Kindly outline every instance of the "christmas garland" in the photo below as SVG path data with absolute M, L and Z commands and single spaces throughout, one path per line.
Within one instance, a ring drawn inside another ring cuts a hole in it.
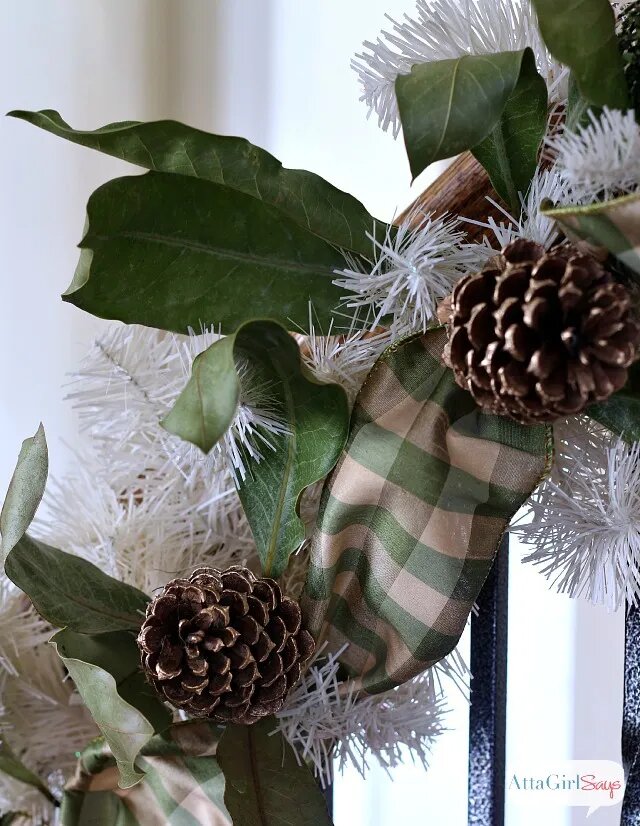
M 561 9 L 554 0 L 418 0 L 416 16 L 393 24 L 353 60 L 366 103 L 382 128 L 403 136 L 414 177 L 435 161 L 457 157 L 445 174 L 392 226 L 374 219 L 359 201 L 310 172 L 286 169 L 268 153 L 240 138 L 212 135 L 172 121 L 115 123 L 93 131 L 74 130 L 54 111 L 10 113 L 66 140 L 124 159 L 149 171 L 105 183 L 90 197 L 78 268 L 63 298 L 86 312 L 118 322 L 98 339 L 74 376 L 70 395 L 88 437 L 70 477 L 49 483 L 45 429 L 24 441 L 0 517 L 2 572 L 0 579 L 0 807 L 3 822 L 82 826 L 89 823 L 330 824 L 320 786 L 331 780 L 334 762 L 366 770 L 370 757 L 391 768 L 407 753 L 427 764 L 431 745 L 443 728 L 446 682 L 466 690 L 467 670 L 455 650 L 506 530 L 516 531 L 532 549 L 527 557 L 563 591 L 615 609 L 640 597 L 640 320 L 640 131 L 634 110 L 639 96 L 638 3 L 581 0 Z

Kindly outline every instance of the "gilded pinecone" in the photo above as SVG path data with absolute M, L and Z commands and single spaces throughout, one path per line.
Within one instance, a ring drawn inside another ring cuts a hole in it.
M 187 579 L 176 579 L 168 583 L 161 594 L 150 603 L 138 638 L 143 668 L 149 680 L 164 699 L 194 716 L 207 716 L 215 721 L 250 724 L 281 709 L 288 692 L 300 677 L 301 669 L 313 653 L 315 646 L 312 636 L 301 628 L 301 612 L 298 604 L 283 595 L 276 581 L 256 578 L 247 568 L 233 567 L 221 572 L 210 568 L 199 568 Z
M 453 370 L 457 383 L 471 393 L 481 408 L 526 424 L 553 420 L 578 413 L 594 402 L 604 400 L 625 385 L 629 365 L 634 361 L 640 336 L 640 327 L 632 316 L 630 294 L 602 264 L 571 246 L 558 247 L 548 252 L 534 242 L 519 239 L 507 245 L 500 255 L 490 260 L 480 273 L 467 276 L 456 285 L 452 297 L 449 321 L 449 342 L 445 352 L 445 361 Z

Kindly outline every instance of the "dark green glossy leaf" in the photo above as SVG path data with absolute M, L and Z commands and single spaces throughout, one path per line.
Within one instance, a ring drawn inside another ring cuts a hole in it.
M 346 441 L 349 423 L 348 403 L 343 390 L 336 385 L 319 384 L 302 366 L 297 344 L 283 328 L 271 321 L 253 321 L 213 345 L 195 360 L 192 376 L 163 425 L 171 432 L 199 446 L 207 453 L 228 429 L 237 411 L 241 392 L 240 365 L 249 364 L 251 380 L 256 386 L 268 388 L 270 408 L 288 431 L 285 435 L 266 434 L 273 449 L 261 446 L 262 460 L 258 463 L 247 458 L 249 473 L 240 486 L 240 495 L 255 538 L 265 574 L 276 577 L 284 570 L 290 555 L 305 538 L 304 526 L 298 515 L 299 498 L 306 488 L 329 473 L 335 464 Z
M 334 244 L 366 256 L 371 256 L 371 243 L 365 234 L 373 231 L 374 220 L 358 200 L 330 184 L 319 176 L 306 171 L 287 169 L 272 155 L 244 139 L 210 134 L 174 121 L 112 123 L 94 131 L 73 130 L 54 109 L 39 112 L 17 111 L 9 113 L 58 136 L 152 170 L 196 177 L 238 190 L 276 207 L 293 221 Z
M 83 250 L 79 269 L 64 299 L 95 315 L 180 332 L 217 324 L 227 333 L 255 315 L 271 317 L 290 327 L 307 324 L 310 300 L 321 324 L 327 324 L 341 301 L 341 289 L 333 285 L 334 269 L 344 265 L 344 259 L 336 248 L 283 216 L 276 208 L 235 190 L 193 178 L 161 173 L 150 174 L 113 180 L 97 190 L 88 201 L 88 228 L 80 245 Z
M 234 823 L 246 826 L 331 826 L 331 821 L 321 791 L 307 767 L 298 763 L 291 747 L 279 733 L 273 734 L 275 723 L 271 717 L 251 726 L 228 726 L 221 738 L 217 751 L 218 760 L 225 777 L 225 803 Z
M 556 0 L 533 0 L 543 38 L 552 55 L 572 70 L 582 95 L 594 105 L 624 109 L 628 104 L 628 94 L 623 65 L 615 30 L 615 15 L 609 0 L 573 0 L 567 3 Z
M 546 83 L 537 71 L 533 52 L 527 51 L 524 56 L 518 81 L 503 110 L 499 121 L 487 138 L 471 149 L 473 154 L 486 170 L 496 191 L 510 207 L 516 217 L 520 214 L 521 204 L 519 193 L 526 194 L 537 168 L 540 146 L 546 131 L 548 116 L 548 97 Z
M 532 50 L 524 50 L 484 55 L 468 55 L 458 58 L 414 65 L 410 74 L 398 76 L 395 87 L 405 142 L 412 172 L 415 177 L 434 161 L 451 157 L 481 144 L 499 124 L 508 102 L 518 85 L 523 67 L 530 83 L 536 83 L 531 70 Z M 517 114 L 515 108 L 510 114 L 508 130 L 511 144 L 516 141 L 514 118 Z M 518 93 L 517 98 L 523 107 L 522 95 Z M 540 103 L 536 100 L 535 112 Z
M 49 546 L 25 534 L 6 558 L 5 569 L 8 577 L 29 596 L 37 611 L 54 626 L 60 628 L 67 627 L 82 634 L 94 634 L 122 630 L 138 630 L 149 598 L 139 590 L 109 576 L 88 561 Z
M 640 364 L 637 363 L 630 368 L 628 381 L 624 388 L 605 401 L 591 406 L 586 411 L 589 416 L 631 444 L 640 441 Z
M 26 532 L 34 517 L 44 493 L 48 472 L 48 451 L 43 427 L 41 423 L 34 436 L 24 440 L 0 515 L 0 532 L 2 536 L 0 544 L 0 563 L 4 561 L 10 551 Z
M 42 793 L 45 798 L 51 802 L 56 800 L 49 789 L 42 779 L 24 765 L 14 754 L 6 741 L 0 743 L 0 772 L 8 775 L 35 788 Z
M 120 773 L 120 784 L 123 789 L 136 784 L 143 776 L 135 767 L 135 761 L 141 749 L 155 733 L 167 729 L 171 722 L 171 714 L 152 692 L 140 670 L 138 649 L 134 637 L 130 634 L 119 632 L 90 636 L 63 629 L 51 639 L 69 672 L 84 702 L 104 736 L 116 760 Z

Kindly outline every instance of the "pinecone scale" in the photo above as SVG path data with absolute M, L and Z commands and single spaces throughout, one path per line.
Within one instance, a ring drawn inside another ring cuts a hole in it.
M 300 677 L 302 669 L 313 653 L 315 646 L 312 636 L 301 627 L 301 612 L 297 603 L 283 595 L 276 580 L 255 577 L 247 568 L 234 567 L 222 572 L 211 568 L 199 568 L 187 579 L 175 579 L 168 583 L 161 594 L 150 603 L 138 638 L 144 673 L 164 700 L 194 716 L 206 716 L 216 721 L 250 724 L 281 709 L 289 691 Z
M 623 387 L 627 379 L 627 369 L 635 359 L 640 338 L 640 328 L 632 313 L 632 303 L 629 293 L 600 262 L 570 246 L 559 247 L 547 252 L 538 244 L 521 239 L 508 244 L 501 254 L 488 262 L 480 273 L 468 275 L 457 284 L 452 296 L 449 314 L 449 340 L 444 359 L 453 370 L 457 382 L 471 393 L 482 409 L 525 423 L 548 421 L 579 413 L 591 403 L 604 400 Z

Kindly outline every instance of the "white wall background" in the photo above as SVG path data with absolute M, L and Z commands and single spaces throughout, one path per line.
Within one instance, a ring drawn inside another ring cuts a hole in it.
M 316 4 L 274 0 L 31 0 L 0 0 L 0 110 L 56 108 L 74 125 L 89 128 L 114 120 L 174 117 L 211 130 L 245 136 L 276 154 L 286 165 L 310 168 L 358 196 L 377 217 L 389 219 L 425 186 L 424 178 L 412 188 L 402 145 L 367 122 L 349 60 L 363 39 L 376 36 L 386 11 L 398 16 L 413 5 L 405 0 L 327 0 Z M 0 122 L 2 295 L 0 306 L 0 490 L 5 490 L 20 442 L 44 419 L 50 442 L 53 473 L 61 472 L 70 456 L 60 442 L 77 439 L 75 423 L 60 388 L 100 323 L 57 299 L 73 274 L 87 196 L 104 180 L 130 170 L 124 164 L 59 141 L 20 122 L 7 119 Z M 619 758 L 623 617 L 579 605 L 550 593 L 538 573 L 517 564 L 518 549 L 512 551 L 509 676 L 509 758 L 515 767 L 528 759 Z M 449 731 L 439 742 L 428 774 L 413 766 L 396 772 L 394 785 L 375 767 L 364 785 L 352 771 L 336 787 L 336 826 L 389 826 L 398 822 L 460 826 L 466 822 L 466 717 L 463 704 L 454 696 Z M 545 813 L 545 826 L 566 826 L 585 822 L 584 810 Z M 540 813 L 509 810 L 508 826 L 539 826 Z M 588 823 L 613 826 L 617 813 L 602 809 Z

